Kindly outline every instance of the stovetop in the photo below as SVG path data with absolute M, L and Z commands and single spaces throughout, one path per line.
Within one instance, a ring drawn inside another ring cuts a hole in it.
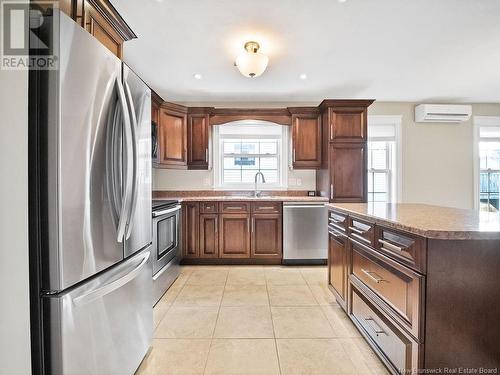
M 179 202 L 178 200 L 153 200 L 152 203 L 152 209 L 153 211 L 170 206 L 180 203 Z

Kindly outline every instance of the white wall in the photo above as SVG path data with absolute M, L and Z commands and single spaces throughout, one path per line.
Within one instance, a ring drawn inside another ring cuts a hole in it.
M 29 324 L 29 284 L 28 261 L 28 123 L 28 76 L 26 71 L 8 71 L 0 70 L 0 135 L 0 174 L 2 178 L 0 186 L 0 295 L 2 300 L 0 311 L 0 375 L 31 374 Z
M 472 120 L 460 124 L 414 123 L 414 111 L 415 103 L 376 102 L 369 108 L 368 115 L 402 115 L 402 155 L 403 173 L 402 184 L 403 202 L 436 204 L 440 205 L 464 208 L 474 208 L 473 147 L 473 125 Z M 500 115 L 500 104 L 473 104 L 473 115 Z

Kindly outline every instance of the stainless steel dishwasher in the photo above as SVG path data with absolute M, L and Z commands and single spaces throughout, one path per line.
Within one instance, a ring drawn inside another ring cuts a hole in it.
M 328 256 L 327 210 L 324 202 L 283 202 L 283 264 L 326 264 Z

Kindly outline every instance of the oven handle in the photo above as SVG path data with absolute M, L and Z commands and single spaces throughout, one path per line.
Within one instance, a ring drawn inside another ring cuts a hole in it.
M 153 213 L 153 217 L 156 217 L 171 213 L 177 211 L 178 211 L 181 209 L 181 205 L 177 205 L 173 208 L 172 208 L 160 211 L 154 211 Z

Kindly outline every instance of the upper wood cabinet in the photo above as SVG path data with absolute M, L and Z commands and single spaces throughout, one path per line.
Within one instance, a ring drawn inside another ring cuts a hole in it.
M 137 37 L 111 3 L 107 0 L 64 0 L 60 2 L 60 9 L 73 19 L 84 28 L 114 54 L 118 57 L 122 59 L 123 49 L 123 42 Z
M 187 111 L 186 107 L 181 106 L 168 103 L 163 103 L 160 109 L 158 133 L 159 143 L 158 141 L 159 151 L 159 166 L 176 169 L 186 169 L 187 165 Z
M 327 131 L 329 142 L 367 142 L 367 108 L 374 100 L 325 100 L 319 105 L 323 112 L 323 129 Z
M 321 150 L 321 140 L 322 136 L 321 121 L 320 115 L 316 108 L 288 108 L 292 114 L 292 163 L 294 168 L 299 169 L 315 169 L 320 167 L 322 155 Z
M 187 164 L 189 169 L 209 169 L 209 108 L 189 108 L 187 120 L 188 154 Z

